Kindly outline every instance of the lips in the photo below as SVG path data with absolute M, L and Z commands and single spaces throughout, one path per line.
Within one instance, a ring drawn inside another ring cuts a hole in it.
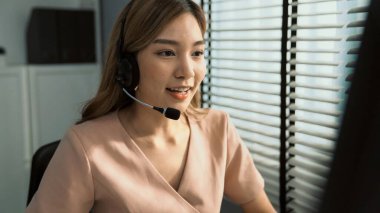
M 173 88 L 166 88 L 168 91 L 173 92 L 180 92 L 178 93 L 182 92 L 186 92 L 190 90 L 192 88 L 190 87 L 175 87 Z
M 188 96 L 190 92 L 189 92 L 191 89 L 191 87 L 184 86 L 186 87 L 180 86 L 182 87 L 174 87 L 166 88 L 166 89 L 172 97 L 178 100 L 185 100 Z

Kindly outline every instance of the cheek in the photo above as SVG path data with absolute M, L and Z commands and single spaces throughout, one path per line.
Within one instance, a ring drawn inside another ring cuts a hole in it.
M 137 56 L 139 67 L 140 78 L 139 85 L 140 87 L 144 87 L 148 84 L 150 88 L 155 87 L 158 82 L 160 82 L 159 75 L 160 66 L 159 65 L 156 61 L 154 56 L 151 54 L 149 49 L 145 49 L 141 51 L 140 51 Z
M 152 89 L 155 88 L 162 86 L 168 78 L 168 74 L 166 66 L 164 66 L 164 64 L 157 62 L 153 61 L 155 59 L 147 61 L 149 60 L 144 61 L 142 65 L 140 67 L 140 83 L 144 85 L 144 84 L 149 85 Z
M 196 74 L 195 75 L 197 83 L 200 84 L 203 79 L 204 79 L 206 72 L 206 66 L 203 62 L 202 64 L 200 64 L 197 68 Z

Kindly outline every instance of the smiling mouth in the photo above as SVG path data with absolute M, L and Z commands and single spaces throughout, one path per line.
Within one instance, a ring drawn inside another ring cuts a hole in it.
M 191 88 L 192 87 L 182 87 L 178 88 L 167 88 L 165 89 L 171 92 L 180 93 L 184 93 L 188 92 Z
M 169 93 L 171 96 L 172 97 L 177 100 L 183 101 L 184 100 L 188 98 L 186 97 L 188 97 L 190 93 L 191 87 L 180 87 L 176 88 L 166 88 L 166 89 Z

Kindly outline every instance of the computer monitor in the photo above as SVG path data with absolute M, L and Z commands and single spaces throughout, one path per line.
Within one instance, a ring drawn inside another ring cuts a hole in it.
M 370 4 L 357 62 L 353 77 L 345 112 L 342 122 L 330 175 L 320 209 L 321 213 L 339 212 L 352 213 L 379 213 L 380 211 L 380 0 L 373 0 Z

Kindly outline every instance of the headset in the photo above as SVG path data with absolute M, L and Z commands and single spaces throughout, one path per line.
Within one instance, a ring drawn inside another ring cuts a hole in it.
M 125 94 L 132 99 L 145 106 L 153 109 L 159 112 L 169 119 L 178 120 L 180 116 L 180 111 L 176 109 L 168 107 L 166 108 L 161 107 L 153 106 L 142 101 L 138 99 L 131 95 L 129 91 L 133 91 L 138 85 L 139 81 L 139 69 L 135 53 L 123 53 L 124 39 L 123 33 L 124 31 L 124 27 L 126 20 L 126 14 L 121 21 L 120 33 L 117 42 L 118 50 L 117 48 L 118 66 L 118 71 L 116 77 L 116 81 L 121 87 Z
M 135 54 L 133 53 L 126 53 L 126 54 L 123 52 L 124 40 L 123 34 L 124 30 L 124 26 L 126 21 L 126 17 L 124 17 L 121 21 L 121 27 L 119 37 L 117 41 L 118 48 L 117 50 L 118 64 L 117 81 L 122 83 L 124 88 L 125 87 L 130 91 L 135 88 L 138 84 L 139 80 L 139 69 Z

